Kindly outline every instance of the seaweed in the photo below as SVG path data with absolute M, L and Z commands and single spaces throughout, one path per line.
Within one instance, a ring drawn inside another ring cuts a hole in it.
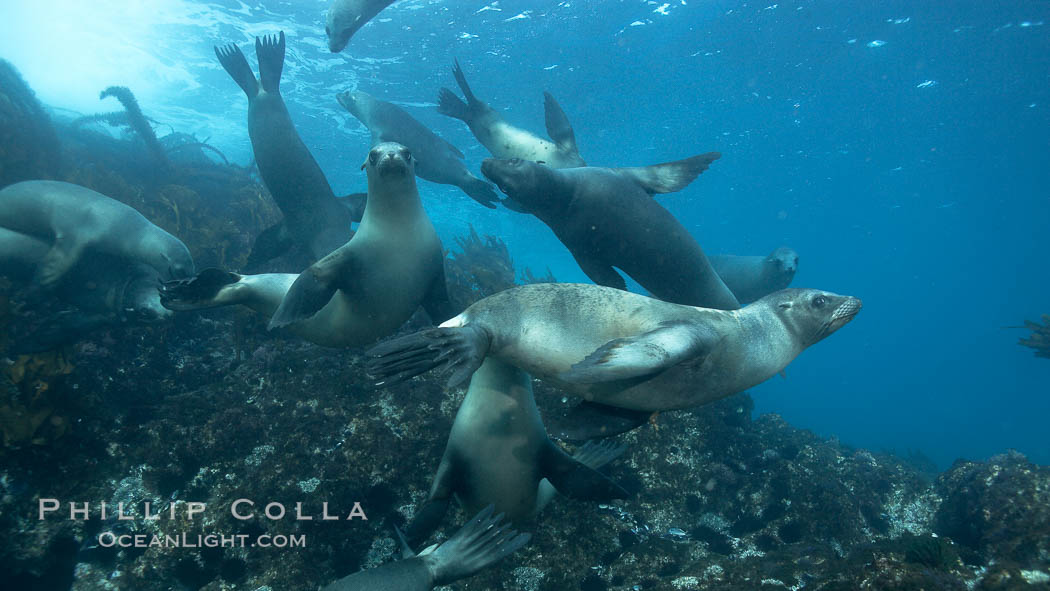
M 487 235 L 482 239 L 471 224 L 470 235 L 454 239 L 460 251 L 446 258 L 446 279 L 450 298 L 458 310 L 462 309 L 483 298 L 514 286 L 515 282 L 514 265 L 506 245 L 499 237 Z
M 1034 356 L 1038 357 L 1050 359 L 1050 313 L 1041 315 L 1042 324 L 1035 322 L 1026 320 L 1023 327 L 1031 331 L 1031 335 L 1027 338 L 1020 338 L 1018 342 L 1021 345 L 1035 350 Z
M 121 86 L 111 86 L 100 92 L 100 100 L 110 97 L 114 97 L 124 106 L 127 116 L 127 121 L 131 128 L 135 130 L 144 142 L 154 158 L 156 166 L 164 173 L 171 173 L 172 167 L 166 153 L 160 144 L 152 127 L 139 106 L 137 101 L 129 88 Z
M 0 59 L 0 186 L 30 179 L 55 178 L 61 165 L 61 154 L 59 140 L 51 120 L 41 104 L 14 66 L 5 60 Z

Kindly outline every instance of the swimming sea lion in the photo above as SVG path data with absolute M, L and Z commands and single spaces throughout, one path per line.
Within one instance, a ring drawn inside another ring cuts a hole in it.
M 708 257 L 713 268 L 743 306 L 769 294 L 788 287 L 793 279 L 798 267 L 798 253 L 789 247 L 779 247 L 765 257 L 757 256 L 713 255 Z
M 428 591 L 437 586 L 446 585 L 458 580 L 469 577 L 499 561 L 525 545 L 531 538 L 530 534 L 519 534 L 502 523 L 502 514 L 492 517 L 493 507 L 489 506 L 479 513 L 450 538 L 435 548 L 429 548 L 418 555 L 414 555 L 402 538 L 401 542 L 404 559 L 355 573 L 324 587 L 321 591 Z
M 396 142 L 408 147 L 416 158 L 416 174 L 420 177 L 433 182 L 458 186 L 468 195 L 486 207 L 493 208 L 498 198 L 491 185 L 471 174 L 462 162 L 463 154 L 454 146 L 439 137 L 402 109 L 391 103 L 376 99 L 365 92 L 342 92 L 337 96 L 338 102 L 371 131 L 373 145 L 383 142 Z
M 65 182 L 39 180 L 16 183 L 0 190 L 0 227 L 40 239 L 49 245 L 49 250 L 39 262 L 34 282 L 39 288 L 53 289 L 87 252 L 110 254 L 128 261 L 139 261 L 153 268 L 161 277 L 178 279 L 194 274 L 194 264 L 188 249 L 180 240 L 153 224 L 133 208 L 116 200 L 81 186 Z
M 463 120 L 480 143 L 496 158 L 519 158 L 532 161 L 540 161 L 553 168 L 566 168 L 587 166 L 579 154 L 573 130 L 566 115 L 552 95 L 544 91 L 545 105 L 545 117 L 547 132 L 553 143 L 506 122 L 500 113 L 478 99 L 472 92 L 457 61 L 452 72 L 466 99 L 466 104 L 447 88 L 440 89 L 438 111 L 445 115 Z
M 14 347 L 20 353 L 48 350 L 65 343 L 74 342 L 93 330 L 122 323 L 142 324 L 160 322 L 172 318 L 172 313 L 161 305 L 157 288 L 160 282 L 157 272 L 153 268 L 138 262 L 129 262 L 108 254 L 92 253 L 85 256 L 69 271 L 50 293 L 54 297 L 25 302 L 35 309 L 42 308 L 47 321 L 44 325 L 32 325 L 25 338 L 17 338 Z M 30 282 L 35 275 L 37 268 L 50 250 L 50 245 L 42 240 L 0 227 L 0 275 L 18 282 Z M 54 312 L 54 307 L 63 305 L 75 307 Z
M 613 267 L 618 268 L 634 279 L 657 298 L 674 303 L 723 309 L 739 308 L 737 300 L 711 267 L 700 245 L 675 217 L 652 198 L 652 194 L 678 191 L 688 185 L 720 155 L 712 152 L 683 160 L 640 168 L 611 168 L 589 167 L 557 170 L 545 165 L 520 159 L 503 160 L 487 159 L 482 162 L 482 173 L 498 185 L 505 194 L 549 226 L 571 253 L 586 275 L 597 284 L 626 290 L 626 282 Z
M 246 94 L 249 100 L 248 129 L 253 151 L 262 179 L 284 216 L 282 223 L 294 243 L 299 245 L 316 260 L 343 245 L 351 236 L 351 215 L 347 208 L 339 204 L 321 169 L 297 133 L 279 89 L 285 54 L 285 36 L 282 30 L 279 35 L 256 38 L 256 52 L 259 64 L 259 77 L 258 81 L 241 50 L 234 43 L 214 48 L 220 63 Z M 268 243 L 280 235 L 278 228 L 272 228 L 259 237 L 253 247 L 253 261 L 276 255 L 287 246 Z M 255 255 L 256 249 L 267 255 Z
M 356 32 L 395 0 L 333 0 L 326 14 L 326 24 L 325 28 L 329 48 L 332 53 L 337 53 L 343 50 Z
M 448 383 L 451 388 L 465 381 L 481 364 L 486 355 L 496 357 L 587 400 L 606 405 L 642 411 L 684 409 L 711 402 L 752 387 L 781 372 L 799 353 L 847 324 L 862 307 L 859 299 L 811 289 L 783 289 L 739 310 L 728 311 L 682 306 L 603 286 L 558 283 L 521 285 L 481 300 L 439 326 L 380 344 L 370 351 L 370 371 L 385 384 L 401 381 L 440 365 L 453 371 Z
M 439 524 L 454 494 L 468 515 L 491 503 L 514 524 L 519 526 L 535 517 L 558 491 L 573 497 L 604 501 L 627 497 L 626 491 L 594 469 L 615 457 L 622 449 L 605 448 L 587 456 L 589 464 L 568 455 L 549 439 L 534 400 L 530 375 L 496 357 L 487 357 L 472 377 L 466 396 L 459 408 L 427 502 L 409 529 L 409 540 L 424 538 Z
M 420 200 L 413 172 L 413 159 L 406 147 L 384 142 L 371 150 L 363 166 L 368 173 L 368 196 L 359 230 L 350 241 L 299 274 L 240 275 L 210 268 L 193 279 L 165 284 L 161 302 L 170 309 L 181 310 L 241 304 L 271 318 L 270 328 L 289 325 L 294 334 L 321 346 L 348 347 L 368 344 L 395 331 L 422 305 L 436 322 L 452 314 L 445 287 L 442 246 Z

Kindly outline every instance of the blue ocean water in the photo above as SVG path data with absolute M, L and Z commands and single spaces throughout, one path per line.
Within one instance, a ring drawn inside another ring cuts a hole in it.
M 464 151 L 474 173 L 487 153 L 460 123 L 434 111 L 437 89 L 454 84 L 449 67 L 458 57 L 475 91 L 513 123 L 543 134 L 542 90 L 556 95 L 573 123 L 583 158 L 595 165 L 646 165 L 717 149 L 724 156 L 683 192 L 659 197 L 710 253 L 763 254 L 782 244 L 795 248 L 802 258 L 794 284 L 863 297 L 865 309 L 851 325 L 806 352 L 779 377 L 752 390 L 758 412 L 778 412 L 792 423 L 856 446 L 903 451 L 918 449 L 944 467 L 957 457 L 982 458 L 1015 447 L 1039 463 L 1050 463 L 1050 441 L 1045 434 L 1050 408 L 1050 363 L 1016 344 L 1021 320 L 1050 312 L 1049 236 L 1050 208 L 1050 6 L 1045 2 L 786 2 L 506 1 L 400 0 L 360 31 L 340 55 L 327 52 L 324 33 L 325 2 L 67 1 L 4 4 L 11 31 L 0 37 L 0 55 L 18 67 L 44 103 L 87 114 L 116 108 L 97 99 L 100 89 L 115 84 L 130 86 L 149 116 L 179 131 L 195 133 L 241 163 L 250 161 L 245 98 L 215 60 L 212 45 L 236 41 L 254 65 L 253 36 L 284 30 L 289 38 L 282 92 L 299 130 L 338 194 L 363 190 L 368 132 L 335 102 L 334 93 L 357 88 L 398 104 Z M 549 268 L 560 281 L 586 281 L 569 254 L 540 221 L 504 210 L 485 211 L 456 188 L 420 181 L 425 203 L 448 247 L 472 226 L 505 239 L 518 267 Z

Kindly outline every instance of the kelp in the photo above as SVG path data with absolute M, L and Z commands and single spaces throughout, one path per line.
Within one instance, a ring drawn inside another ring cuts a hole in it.
M 30 179 L 55 179 L 62 164 L 60 143 L 52 122 L 41 104 L 14 66 L 5 60 L 0 59 L 0 186 Z
M 499 237 L 490 235 L 480 236 L 471 224 L 469 235 L 454 238 L 460 252 L 446 253 L 446 279 L 450 299 L 460 310 L 481 299 L 515 286 L 515 267 L 506 244 Z M 520 283 L 540 283 L 557 281 L 548 267 L 546 275 L 536 276 L 529 268 L 525 268 L 520 275 Z
M 1050 359 L 1050 314 L 1044 314 L 1041 316 L 1042 324 L 1032 321 L 1025 321 L 1024 328 L 1030 330 L 1031 334 L 1026 338 L 1019 338 L 1020 345 L 1034 349 L 1035 356 Z

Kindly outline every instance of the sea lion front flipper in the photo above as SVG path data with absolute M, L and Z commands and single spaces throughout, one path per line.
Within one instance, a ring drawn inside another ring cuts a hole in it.
M 414 545 L 427 539 L 437 528 L 446 514 L 453 494 L 457 487 L 457 481 L 460 477 L 454 461 L 446 451 L 439 466 L 426 502 L 416 513 L 406 531 L 410 545 Z
M 217 268 L 205 268 L 194 277 L 164 282 L 159 288 L 161 305 L 170 310 L 178 311 L 191 310 L 212 307 L 219 304 L 215 300 L 224 287 L 234 284 L 242 279 L 240 275 Z
M 80 259 L 84 246 L 81 242 L 71 240 L 58 234 L 53 245 L 41 261 L 33 283 L 33 287 L 48 290 L 55 288 L 72 266 Z
M 524 546 L 531 538 L 531 534 L 519 534 L 502 521 L 503 513 L 493 517 L 494 505 L 488 505 L 450 538 L 439 546 L 434 552 L 423 557 L 433 576 L 433 586 L 446 585 L 457 580 L 468 577 L 493 564 Z
M 458 185 L 467 195 L 485 207 L 492 209 L 496 208 L 495 203 L 500 201 L 495 192 L 492 185 L 474 176 L 467 172 L 466 175 Z
M 279 93 L 279 85 L 283 68 L 285 53 L 285 33 L 281 30 L 278 35 L 267 35 L 256 39 L 256 52 L 259 65 L 260 85 L 266 92 L 275 94 Z
M 282 219 L 259 234 L 255 240 L 248 258 L 245 264 L 245 268 L 250 269 L 267 262 L 283 254 L 292 248 L 294 240 L 288 229 L 286 221 Z
M 623 277 L 610 265 L 598 262 L 577 254 L 575 252 L 571 252 L 581 269 L 593 282 L 599 285 L 610 287 L 626 291 L 627 287 L 626 283 Z
M 562 416 L 548 421 L 548 430 L 559 438 L 574 441 L 585 441 L 607 437 L 628 432 L 645 424 L 649 419 L 652 413 L 648 411 L 640 411 L 615 407 L 590 401 L 582 401 Z M 590 465 L 592 465 L 580 458 L 576 458 Z
M 443 263 L 438 272 L 432 281 L 425 294 L 421 303 L 422 306 L 434 324 L 439 324 L 451 318 L 457 314 L 448 294 L 445 273 Z
M 237 45 L 231 43 L 220 47 L 215 45 L 214 50 L 217 57 L 223 67 L 233 79 L 242 89 L 251 100 L 258 94 L 259 85 L 245 57 Z
M 704 325 L 687 322 L 665 322 L 657 328 L 633 337 L 615 339 L 600 347 L 558 378 L 564 381 L 576 384 L 596 383 L 630 379 L 657 373 L 684 361 L 706 354 L 718 341 L 718 336 Z
M 348 277 L 354 277 L 357 266 L 354 256 L 354 252 L 344 245 L 320 259 L 301 273 L 284 296 L 278 308 L 274 313 L 268 325 L 270 330 L 308 319 L 325 307 L 339 288 L 340 279 Z
M 541 475 L 552 483 L 558 492 L 571 498 L 585 500 L 606 501 L 627 498 L 630 494 L 614 481 L 570 456 L 548 439 L 541 452 L 540 463 Z
M 544 91 L 545 122 L 548 135 L 559 148 L 578 156 L 578 149 L 573 129 L 566 115 L 558 103 L 550 93 Z
M 651 194 L 677 192 L 689 185 L 698 175 L 707 169 L 712 162 L 721 157 L 719 152 L 710 152 L 682 160 L 642 167 L 613 168 L 614 171 L 635 181 L 647 192 Z
M 351 221 L 357 223 L 361 222 L 367 201 L 367 193 L 354 193 L 344 196 L 336 196 L 338 202 L 350 211 Z

